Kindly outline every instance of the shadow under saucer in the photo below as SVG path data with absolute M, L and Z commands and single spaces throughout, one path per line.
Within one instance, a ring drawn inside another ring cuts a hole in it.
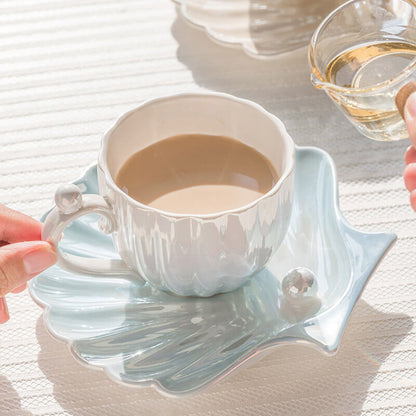
M 347 327 L 342 345 L 337 355 L 329 359 L 315 350 L 301 346 L 283 347 L 271 352 L 261 360 L 231 376 L 208 391 L 179 400 L 160 396 L 154 389 L 133 389 L 114 383 L 102 372 L 93 371 L 80 365 L 71 357 L 65 344 L 56 342 L 45 330 L 42 318 L 37 321 L 36 334 L 41 348 L 38 358 L 39 367 L 53 386 L 53 395 L 62 408 L 73 416 L 90 416 L 94 412 L 132 416 L 139 414 L 157 415 L 162 413 L 168 415 L 184 415 L 203 414 L 209 411 L 213 414 L 220 414 L 233 407 L 244 408 L 247 415 L 256 415 L 265 405 L 269 412 L 277 416 L 322 416 L 322 408 L 329 415 L 359 412 L 368 396 L 372 395 L 369 387 L 384 375 L 379 373 L 380 367 L 413 326 L 411 317 L 401 314 L 379 312 L 361 299 Z

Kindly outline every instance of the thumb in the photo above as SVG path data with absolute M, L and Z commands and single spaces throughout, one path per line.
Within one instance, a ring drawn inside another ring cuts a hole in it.
M 405 121 L 407 130 L 408 130 L 409 138 L 412 143 L 412 145 L 416 147 L 416 81 L 412 81 L 404 85 L 398 92 L 395 99 L 396 106 L 400 114 Z
M 18 243 L 10 244 L 0 248 L 0 296 L 4 296 L 12 290 L 17 288 L 36 275 L 51 266 L 56 262 L 57 258 L 56 252 L 52 245 L 44 241 L 30 241 Z
M 405 105 L 404 112 L 404 116 L 410 140 L 415 147 L 416 145 L 416 92 L 413 92 L 407 99 Z

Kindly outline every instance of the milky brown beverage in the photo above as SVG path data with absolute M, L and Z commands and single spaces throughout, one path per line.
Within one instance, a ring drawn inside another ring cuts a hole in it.
M 121 168 L 116 179 L 116 184 L 131 197 L 144 204 L 167 212 L 189 214 L 210 214 L 243 206 L 258 198 L 269 191 L 278 180 L 277 173 L 269 160 L 256 150 L 230 137 L 199 134 L 185 134 L 167 138 L 151 145 L 132 155 Z

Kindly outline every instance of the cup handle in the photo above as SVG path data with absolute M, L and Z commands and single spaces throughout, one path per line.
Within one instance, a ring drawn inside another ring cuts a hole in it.
M 107 219 L 103 232 L 110 233 L 116 229 L 117 225 L 115 218 L 110 206 L 102 196 L 94 194 L 82 194 L 80 188 L 75 185 L 72 184 L 68 185 L 62 185 L 56 190 L 55 197 L 56 208 L 54 207 L 47 216 L 42 229 L 42 240 L 47 241 L 53 244 L 57 250 L 58 258 L 57 264 L 64 269 L 73 272 L 104 276 L 127 275 L 134 273 L 122 260 L 113 259 L 89 258 L 62 252 L 59 248 L 59 243 L 64 229 L 77 218 L 87 214 L 94 213 L 99 214 Z

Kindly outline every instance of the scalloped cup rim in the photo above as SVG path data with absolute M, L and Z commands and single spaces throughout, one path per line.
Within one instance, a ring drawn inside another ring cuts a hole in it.
M 248 57 L 265 61 L 271 61 L 280 58 L 281 56 L 306 47 L 307 43 L 303 45 L 296 45 L 289 48 L 269 53 L 260 53 L 246 41 L 228 40 L 215 35 L 215 32 L 210 29 L 206 24 L 194 22 L 189 16 L 187 9 L 187 5 L 181 0 L 172 0 L 175 5 L 181 10 L 181 14 L 187 23 L 194 28 L 204 32 L 212 42 L 218 45 L 238 50 L 242 50 Z
M 184 219 L 189 218 L 197 220 L 209 220 L 232 214 L 240 214 L 248 210 L 253 208 L 262 201 L 269 198 L 277 193 L 280 189 L 285 181 L 288 179 L 295 168 L 296 146 L 288 133 L 286 128 L 281 120 L 258 104 L 252 101 L 234 96 L 230 94 L 214 92 L 184 92 L 155 98 L 144 101 L 138 106 L 122 114 L 104 134 L 102 140 L 102 144 L 98 159 L 98 165 L 105 175 L 106 181 L 113 191 L 122 196 L 130 204 L 143 210 L 147 210 L 172 219 Z M 243 206 L 209 214 L 184 214 L 165 211 L 152 207 L 150 207 L 134 199 L 121 190 L 115 183 L 109 171 L 105 157 L 107 151 L 108 143 L 114 130 L 127 118 L 142 107 L 172 99 L 191 98 L 193 97 L 215 97 L 232 101 L 252 107 L 273 121 L 279 131 L 287 149 L 286 154 L 288 163 L 275 185 L 266 193 L 260 197 Z

